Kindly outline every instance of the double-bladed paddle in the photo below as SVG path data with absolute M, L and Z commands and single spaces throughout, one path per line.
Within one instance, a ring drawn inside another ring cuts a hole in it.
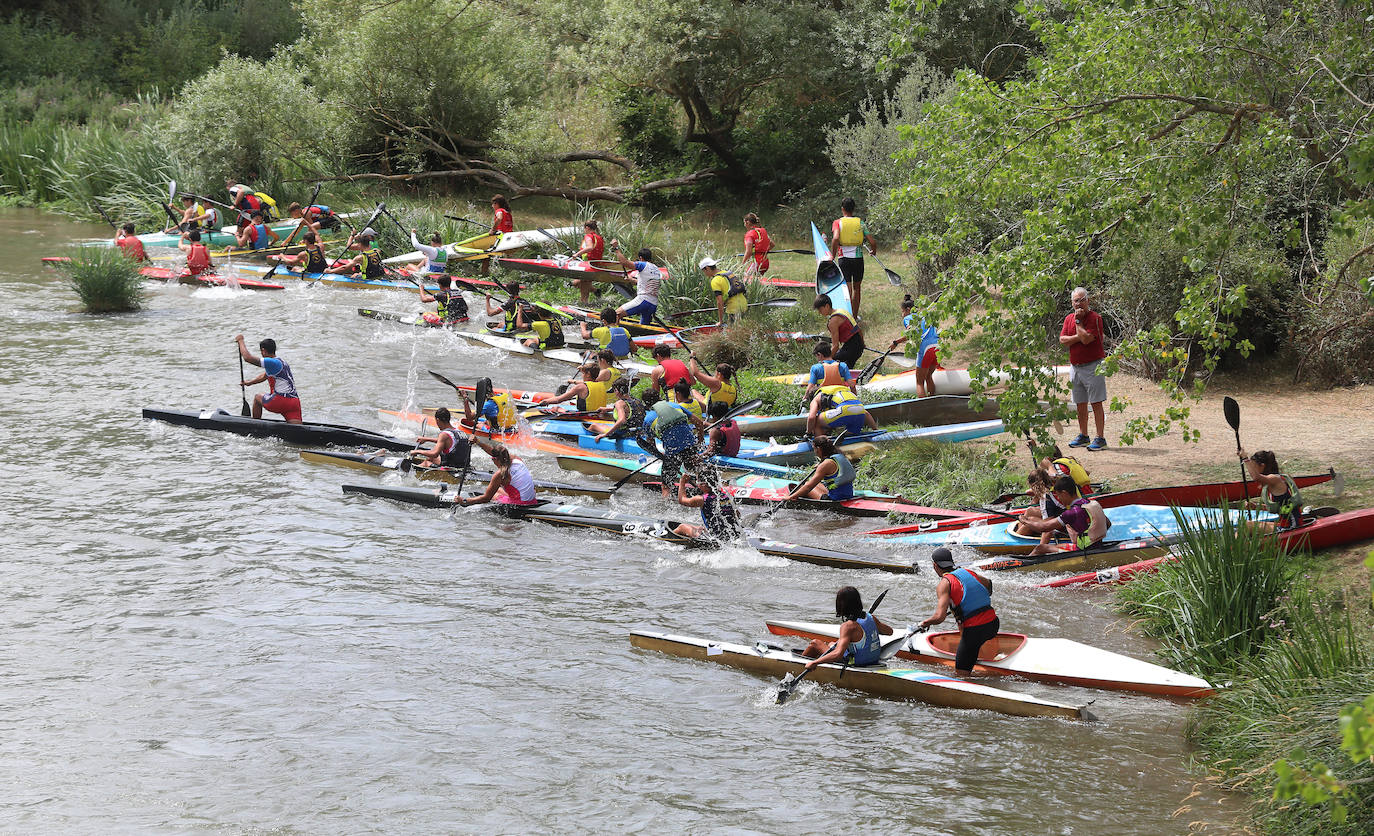
M 704 428 L 706 432 L 737 416 L 760 408 L 763 404 L 762 399 L 754 399 L 742 404 L 738 404 L 724 416 L 708 425 Z M 651 458 L 640 467 L 620 479 L 612 486 L 611 491 L 615 491 L 637 474 L 651 466 L 658 457 L 652 455 Z
M 98 213 L 114 230 L 118 231 L 118 226 L 114 223 L 100 206 L 93 199 L 92 204 Z
M 1239 433 L 1240 419 L 1240 409 L 1237 401 L 1228 395 L 1223 400 L 1223 410 L 1226 421 L 1232 428 L 1235 434 L 1238 457 L 1242 449 Z M 1247 502 L 1249 498 L 1248 481 L 1245 462 L 1241 460 L 1240 465 L 1244 497 Z
M 869 253 L 883 270 L 889 283 L 898 287 L 904 287 L 903 278 L 898 274 L 885 266 L 881 260 L 877 257 L 876 253 Z
M 467 218 L 445 214 L 443 217 L 447 219 L 461 222 L 480 227 L 485 227 L 485 224 Z
M 794 676 L 789 672 L 779 685 L 776 700 L 777 705 L 784 704 L 800 683 L 814 668 L 804 668 L 801 674 Z M 889 590 L 885 589 L 867 610 L 869 614 L 873 613 L 881 603 Z M 849 666 L 849 657 L 846 656 L 837 679 L 841 678 Z
M 868 383 L 879 371 L 884 360 L 896 349 L 896 345 L 890 345 L 888 349 L 880 354 L 866 365 L 860 372 L 856 379 L 856 384 L 862 385 Z
M 815 251 L 811 249 L 771 249 L 764 255 L 779 253 L 792 253 L 799 254 L 814 255 Z M 735 258 L 744 258 L 746 254 L 743 253 L 735 254 Z
M 172 229 L 183 232 L 181 220 L 176 217 L 171 205 L 171 201 L 175 199 L 176 193 L 176 180 L 169 181 L 169 194 L 167 202 L 162 204 L 164 210 L 172 224 L 168 229 L 169 233 Z

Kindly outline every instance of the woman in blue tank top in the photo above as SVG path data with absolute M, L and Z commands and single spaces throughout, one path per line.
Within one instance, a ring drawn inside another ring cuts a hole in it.
M 845 586 L 836 593 L 835 607 L 836 617 L 843 619 L 836 641 L 832 643 L 814 639 L 801 653 L 812 660 L 805 665 L 808 670 L 825 663 L 843 663 L 846 659 L 851 666 L 875 665 L 880 659 L 881 635 L 893 635 L 893 629 L 864 610 L 860 594 L 855 587 Z

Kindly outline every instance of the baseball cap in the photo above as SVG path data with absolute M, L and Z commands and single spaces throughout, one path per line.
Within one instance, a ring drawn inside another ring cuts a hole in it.
M 699 269 L 704 269 L 708 267 L 712 267 L 717 266 L 717 261 L 709 257 L 704 257 L 699 263 Z

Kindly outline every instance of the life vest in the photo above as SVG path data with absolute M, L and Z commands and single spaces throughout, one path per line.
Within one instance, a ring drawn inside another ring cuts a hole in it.
M 582 257 L 588 261 L 593 261 L 602 259 L 604 255 L 604 250 L 605 246 L 603 237 L 597 233 L 585 233 L 580 249 L 586 250 Z
M 852 484 L 855 478 L 855 471 L 852 463 L 842 452 L 838 452 L 829 457 L 829 460 L 835 462 L 837 469 L 835 473 L 829 476 L 823 477 L 822 482 L 831 494 L 848 488 L 852 497 Z
M 441 466 L 453 468 L 466 468 L 470 466 L 471 448 L 471 443 L 452 428 L 440 431 L 439 438 L 441 445 L 446 437 L 448 440 L 447 445 L 441 451 L 440 462 Z
M 713 493 L 705 493 L 703 497 L 703 503 L 700 509 L 703 523 L 710 535 L 719 540 L 731 540 L 738 536 L 739 532 L 738 519 L 733 504 L 726 502 L 721 502 L 719 497 Z
M 587 389 L 587 396 L 582 400 L 581 407 L 582 411 L 596 411 L 607 405 L 607 391 L 609 384 L 605 382 L 588 381 L 584 384 Z
M 844 379 L 841 369 L 842 364 L 836 361 L 830 360 L 818 364 L 823 370 L 823 375 L 821 383 L 824 386 L 848 385 L 848 381 Z
M 566 343 L 561 327 L 542 319 L 536 319 L 529 325 L 538 338 L 538 348 L 542 350 L 559 348 L 565 345 Z
M 609 365 L 606 370 L 610 372 L 610 378 L 602 382 L 609 388 L 623 376 L 623 372 L 619 369 Z
M 689 413 L 699 419 L 703 419 L 703 409 L 702 404 L 694 399 L 691 399 L 685 402 L 680 402 L 676 404 L 681 407 Z
M 854 247 L 860 245 L 864 240 L 862 219 L 854 216 L 841 217 L 837 222 L 839 226 L 838 243 L 842 246 Z
M 212 206 L 203 206 L 197 205 L 197 214 L 204 214 L 204 218 L 200 223 L 203 228 L 213 230 L 220 226 L 220 219 L 218 209 Z
M 437 312 L 442 321 L 449 322 L 465 321 L 468 317 L 468 310 L 466 301 L 459 291 L 447 291 L 441 290 L 433 294 L 437 304 Z
M 134 236 L 127 235 L 116 240 L 116 243 L 127 257 L 137 262 L 143 262 L 149 260 L 141 240 Z
M 1094 500 L 1084 498 L 1078 498 L 1060 515 L 1060 519 L 1065 525 L 1067 531 L 1074 536 L 1074 544 L 1079 549 L 1088 549 L 1094 542 L 1089 533 L 1092 523 L 1092 515 L 1085 507 Z M 1112 526 L 1111 520 L 1104 515 L 1106 526 L 1102 535 L 1103 539 Z
M 1300 492 L 1294 481 L 1285 474 L 1279 474 L 1284 481 L 1287 488 L 1287 497 L 1277 500 L 1273 498 L 1267 485 L 1261 487 L 1261 499 L 1265 504 L 1268 511 L 1283 517 L 1290 517 L 1302 508 L 1302 500 Z
M 192 243 L 187 254 L 187 268 L 192 275 L 199 275 L 211 268 L 211 259 L 207 247 L 199 243 Z
M 269 220 L 276 220 L 280 218 L 276 201 L 267 194 L 263 192 L 255 192 L 253 196 L 255 196 L 259 202 L 259 207 L 265 207 Z
M 667 401 L 658 401 L 653 405 L 652 410 L 655 414 L 655 424 L 660 433 L 664 430 L 680 423 L 688 421 L 688 413 L 684 405 Z
M 1077 460 L 1070 456 L 1065 456 L 1052 461 L 1058 472 L 1062 474 L 1071 476 L 1078 487 L 1079 496 L 1086 496 L 1091 495 L 1090 478 L 1087 472 Z
M 236 209 L 243 210 L 250 214 L 262 208 L 262 202 L 255 194 L 244 191 L 240 192 L 240 196 L 234 205 Z
M 841 407 L 856 403 L 862 403 L 860 398 L 846 385 L 825 385 L 820 388 L 820 392 L 826 397 L 833 407 Z
M 503 432 L 514 430 L 518 425 L 518 419 L 515 404 L 508 393 L 502 393 L 491 396 L 490 400 L 497 406 L 497 430 Z
M 863 631 L 863 638 L 857 643 L 848 644 L 846 657 L 852 666 L 869 666 L 877 664 L 881 657 L 881 638 L 878 628 L 876 618 L 870 613 L 865 612 L 856 622 Z
M 627 434 L 635 432 L 643 425 L 647 412 L 647 407 L 643 400 L 628 394 L 623 400 L 627 405 L 629 415 L 623 429 L 617 432 Z
M 358 266 L 360 275 L 369 280 L 382 280 L 385 276 L 385 271 L 380 250 L 375 246 L 360 252 Z
M 751 231 L 754 235 L 754 249 L 753 256 L 756 262 L 760 264 L 768 261 L 767 256 L 771 249 L 771 240 L 767 232 L 762 226 L 754 227 Z M 746 249 L 747 247 L 748 234 L 746 234 Z
M 727 405 L 733 407 L 737 401 L 738 393 L 737 388 L 734 384 L 726 382 L 721 382 L 719 390 L 709 393 L 707 401 L 708 405 L 719 402 Z
M 513 232 L 513 219 L 511 213 L 507 210 L 499 207 L 494 210 L 494 226 L 495 232 L 500 234 Z
M 300 268 L 303 273 L 323 273 L 328 267 L 327 260 L 321 247 L 316 246 L 315 248 L 307 247 L 303 251 L 307 258 Z
M 837 350 L 842 346 L 850 342 L 859 330 L 852 316 L 845 312 L 836 310 L 831 315 L 842 317 L 842 323 L 838 330 L 839 346 L 835 346 Z
M 671 390 L 679 380 L 691 380 L 691 374 L 684 362 L 672 358 L 664 358 L 659 364 L 664 370 L 661 385 L 666 389 Z
M 442 274 L 447 272 L 448 251 L 441 247 L 436 249 L 435 258 L 427 258 L 426 271 L 432 274 Z
M 742 279 L 730 272 L 722 272 L 722 276 L 727 279 L 729 286 L 729 290 L 726 296 L 727 299 L 746 293 L 746 285 Z
M 302 212 L 305 218 L 312 221 L 329 217 L 333 214 L 332 209 L 326 205 L 310 205 Z
M 737 422 L 731 420 L 720 424 L 716 428 L 724 435 L 724 441 L 716 454 L 727 457 L 734 457 L 738 455 L 740 449 L 742 434 Z
M 969 569 L 959 568 L 947 573 L 945 577 L 950 578 L 950 595 L 951 605 L 956 621 L 963 625 L 976 616 L 986 612 L 993 612 L 990 594 L 987 589 Z M 980 624 L 993 620 L 989 617 L 976 622 Z
M 263 368 L 268 380 L 270 392 L 274 395 L 286 397 L 298 397 L 298 393 L 294 383 L 294 378 L 288 363 L 280 358 L 264 358 Z M 274 374 L 267 371 L 265 359 L 274 359 L 280 363 L 280 369 Z
M 249 227 L 250 248 L 253 250 L 260 250 L 266 247 L 269 239 L 267 233 L 266 226 L 262 224 L 258 224 Z
M 593 329 L 593 334 L 602 348 L 609 350 L 618 358 L 628 357 L 633 351 L 633 345 L 628 331 L 620 326 L 603 326 Z

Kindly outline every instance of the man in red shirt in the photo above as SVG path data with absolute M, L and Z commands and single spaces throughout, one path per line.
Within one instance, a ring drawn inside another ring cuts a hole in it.
M 129 259 L 139 263 L 150 261 L 141 241 L 134 233 L 135 227 L 133 223 L 127 223 L 117 231 L 115 243 Z
M 1073 447 L 1085 447 L 1090 451 L 1102 450 L 1107 446 L 1104 430 L 1104 404 L 1106 397 L 1106 378 L 1098 373 L 1098 368 L 1105 355 L 1102 320 L 1099 314 L 1091 309 L 1087 290 L 1077 286 L 1071 296 L 1073 311 L 1065 318 L 1059 339 L 1060 343 L 1068 349 L 1071 368 L 1072 401 L 1076 404 L 1080 433 L 1068 446 Z M 1092 409 L 1095 423 L 1096 435 L 1090 442 L 1088 433 L 1088 416 L 1089 404 Z

